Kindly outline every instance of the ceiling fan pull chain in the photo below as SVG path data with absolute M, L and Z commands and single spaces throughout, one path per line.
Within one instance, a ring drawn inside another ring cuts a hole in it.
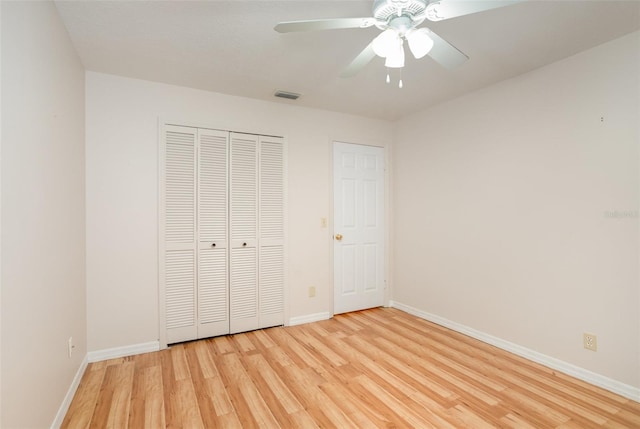
M 402 70 L 401 68 L 399 72 L 400 74 L 400 75 L 398 87 L 401 89 L 403 88 L 402 74 Z
M 387 67 L 386 83 L 389 84 L 390 82 L 390 77 L 389 70 Z

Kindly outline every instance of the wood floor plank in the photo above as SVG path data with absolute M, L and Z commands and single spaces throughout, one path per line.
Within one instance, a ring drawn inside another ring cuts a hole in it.
M 146 429 L 161 428 L 166 426 L 165 415 L 162 376 L 162 369 L 159 365 L 153 367 L 145 368 L 144 373 L 145 397 L 144 402 L 144 426 L 131 426 L 134 427 L 143 427 Z
M 531 423 L 518 416 L 511 413 L 506 414 L 501 420 L 502 425 L 506 428 L 519 429 L 537 429 L 537 426 L 532 425 Z
M 250 352 L 256 349 L 255 345 L 253 343 L 250 339 L 250 335 L 246 334 L 241 334 L 239 335 L 232 335 L 232 340 L 243 353 Z
M 566 429 L 587 428 L 640 429 L 640 404 L 567 375 L 395 309 L 378 308 L 339 315 L 331 319 L 307 325 L 274 328 L 180 344 L 159 352 L 97 362 L 88 366 L 63 422 L 62 428 L 279 428 L 414 428 L 462 429 L 469 428 Z
M 211 378 L 215 378 L 217 371 L 212 361 L 205 358 L 208 354 L 206 348 L 198 347 L 191 343 L 185 346 L 185 352 L 192 384 L 197 403 L 200 418 L 204 427 L 216 427 L 218 423 L 216 418 L 217 414 L 215 408 L 213 395 L 207 383 Z M 210 377 L 206 379 L 205 372 Z
M 101 428 L 106 427 L 110 410 L 112 405 L 112 400 L 117 383 L 116 379 L 119 368 L 117 365 L 104 366 L 105 373 L 96 406 L 95 405 L 93 416 L 90 422 L 89 428 Z
M 376 398 L 382 403 L 386 404 L 410 426 L 416 428 L 434 428 L 436 427 L 417 414 L 402 400 L 388 392 L 377 383 L 365 375 L 363 375 L 358 377 L 357 382 L 365 388 L 372 396 Z
M 288 380 L 290 380 L 289 386 L 295 390 L 299 398 L 306 408 L 318 421 L 321 427 L 355 428 L 358 426 L 344 414 L 339 406 L 330 400 L 319 387 L 321 382 L 314 374 L 312 370 L 303 370 L 294 365 L 284 368 Z
M 130 400 L 133 383 L 133 378 L 135 363 L 128 361 L 117 367 L 116 374 L 113 386 L 113 392 L 106 425 L 107 428 L 128 428 L 129 413 L 131 404 Z
M 77 400 L 72 402 L 63 422 L 63 426 L 78 428 L 85 428 L 89 427 L 91 421 L 97 404 L 106 371 L 106 366 L 101 365 L 97 368 L 93 368 L 93 364 L 90 363 L 81 382 L 76 393 Z
M 269 336 L 269 335 L 265 333 L 265 330 L 258 330 L 251 333 L 258 339 L 258 340 L 264 348 L 268 349 L 269 348 L 276 347 L 277 345 Z
M 380 414 L 374 410 L 369 408 L 355 395 L 349 394 L 341 385 L 334 383 L 323 383 L 320 388 L 349 418 L 352 421 L 360 428 L 366 428 L 387 427 L 391 425 L 391 421 L 385 418 Z
M 171 349 L 167 349 L 159 352 L 162 370 L 163 399 L 165 407 L 165 420 L 167 427 L 173 428 L 182 427 L 182 422 L 180 417 L 182 413 L 179 407 L 180 403 L 175 398 L 176 393 L 175 382 L 175 378 L 173 368 L 173 360 L 171 356 Z
M 321 428 L 317 424 L 315 420 L 305 411 L 300 411 L 295 413 L 291 414 L 291 418 L 293 422 L 291 427 L 298 429 L 305 429 L 310 428 L 308 429 Z
M 215 377 L 214 379 L 205 379 L 205 386 L 207 393 L 212 399 L 215 412 L 218 417 L 230 414 L 236 414 L 233 405 L 230 400 L 227 390 L 224 385 L 221 378 Z
M 255 355 L 245 358 L 252 363 L 252 368 L 254 371 L 254 379 L 261 378 L 265 381 L 265 385 L 271 390 L 286 412 L 290 414 L 299 412 L 304 409 L 285 384 L 274 371 L 265 358 L 261 355 Z
M 211 341 L 214 346 L 215 346 L 214 350 L 216 355 L 223 355 L 223 354 L 236 352 L 236 348 L 231 340 L 232 336 L 219 336 L 206 341 Z
M 339 324 L 343 325 L 351 331 L 356 332 L 366 328 L 366 325 L 360 323 L 353 319 L 352 313 L 341 314 L 337 321 Z
M 378 397 L 372 394 L 363 384 L 359 382 L 357 376 L 348 386 L 348 392 L 360 401 L 360 405 L 362 412 L 366 414 L 368 418 L 375 422 L 383 422 L 385 423 L 377 427 L 412 427 L 392 407 L 391 405 L 384 402 Z M 359 377 L 364 377 L 364 373 L 358 376 Z
M 223 365 L 228 375 L 228 378 L 237 384 L 237 390 L 246 404 L 246 409 L 252 417 L 251 425 L 255 424 L 259 427 L 280 427 L 265 402 L 253 381 L 243 366 L 239 356 L 235 354 L 227 354 L 222 357 Z M 245 422 L 242 418 L 246 418 L 249 425 L 249 415 L 239 414 L 240 420 L 244 427 Z
M 308 335 L 303 333 L 297 337 L 302 343 L 307 345 L 309 349 L 311 349 L 316 352 L 316 355 L 318 355 L 325 359 L 329 364 L 334 367 L 339 367 L 348 363 L 334 351 L 323 343 L 317 339 L 312 335 Z
M 134 361 L 133 383 L 131 388 L 130 401 L 130 411 L 128 417 L 128 427 L 133 428 L 139 428 L 144 427 L 145 417 L 145 397 L 146 399 L 144 372 L 144 362 L 142 359 L 139 361 Z
M 202 418 L 194 386 L 191 380 L 183 379 L 175 381 L 174 388 L 174 396 L 173 400 L 176 401 L 181 423 L 179 427 L 198 428 L 205 428 Z
M 255 385 L 260 395 L 270 412 L 281 427 L 292 427 L 296 425 L 296 421 L 291 415 L 299 412 L 303 412 L 304 408 L 300 404 L 295 397 L 268 365 L 261 355 L 252 354 L 244 357 L 243 362 L 246 369 L 247 373 Z

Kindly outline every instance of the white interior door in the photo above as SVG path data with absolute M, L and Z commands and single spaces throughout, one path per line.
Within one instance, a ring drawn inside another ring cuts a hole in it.
M 230 184 L 230 240 L 230 333 L 234 333 L 257 329 L 259 324 L 258 307 L 257 213 L 258 203 L 258 136 L 245 134 L 231 133 Z
M 384 262 L 384 148 L 334 142 L 334 310 L 335 314 L 381 306 L 384 302 L 385 273 Z
M 166 126 L 165 133 L 165 144 L 161 153 L 162 164 L 161 173 L 162 192 L 161 193 L 161 223 L 164 227 L 160 240 L 160 280 L 164 287 L 163 297 L 166 325 L 166 341 L 170 343 L 193 339 L 197 337 L 197 278 L 196 265 L 197 261 L 196 236 L 196 170 L 195 163 L 197 130 L 188 127 Z
M 228 261 L 227 231 L 228 227 L 228 159 L 229 133 L 215 130 L 198 129 L 198 209 L 198 255 L 197 268 L 198 284 L 197 289 L 198 339 L 229 333 Z
M 285 247 L 285 170 L 284 139 L 277 137 L 260 136 L 259 145 L 259 250 L 258 274 L 259 286 L 259 328 L 282 325 L 284 321 Z

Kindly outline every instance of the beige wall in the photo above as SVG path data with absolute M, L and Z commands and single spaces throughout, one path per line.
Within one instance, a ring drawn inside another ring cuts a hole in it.
M 1 178 L 2 176 L 2 131 L 2 104 L 0 101 L 0 311 L 2 308 L 2 236 L 2 200 L 1 196 L 2 182 Z M 0 315 L 0 425 L 2 421 L 2 369 L 2 318 Z M 2 8 L 0 5 L 0 100 L 2 100 Z
M 320 217 L 330 217 L 330 141 L 334 139 L 357 143 L 387 145 L 392 139 L 392 123 L 282 104 L 259 101 L 179 87 L 87 72 L 87 255 L 88 331 L 89 350 L 94 351 L 158 340 L 159 330 L 158 307 L 158 118 L 231 130 L 283 135 L 288 139 L 289 227 L 289 316 L 293 317 L 332 311 L 331 246 L 331 228 L 320 228 Z M 317 286 L 316 298 L 308 298 L 308 286 Z
M 84 254 L 85 243 L 84 190 L 84 70 L 59 19 L 54 5 L 49 2 L 1 2 L 2 14 L 2 187 L 1 191 L 2 221 L 2 306 L 1 310 L 2 384 L 2 428 L 49 427 L 86 353 L 86 318 Z M 67 355 L 67 340 L 71 335 L 75 340 L 76 348 L 72 359 Z
M 468 95 L 398 122 L 394 143 L 395 251 L 394 300 L 589 370 L 631 386 L 640 387 L 640 325 L 638 211 L 639 206 L 640 34 L 635 33 L 530 73 Z M 595 353 L 582 348 L 582 332 L 597 334 L 599 350 Z

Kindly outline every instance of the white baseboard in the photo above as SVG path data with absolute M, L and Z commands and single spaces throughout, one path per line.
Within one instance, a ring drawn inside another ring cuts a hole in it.
M 136 344 L 125 346 L 106 349 L 90 352 L 88 354 L 88 362 L 94 362 L 122 357 L 151 352 L 158 351 L 160 350 L 159 341 L 151 341 L 151 342 Z
M 332 315 L 328 312 L 323 312 L 301 316 L 291 317 L 288 322 L 287 326 L 292 326 L 331 319 Z
M 86 354 L 84 358 L 81 363 L 67 392 L 51 426 L 52 429 L 60 428 L 76 392 L 87 367 L 88 363 L 88 358 Z
M 556 370 L 635 401 L 640 402 L 640 389 L 563 361 L 485 333 L 441 317 L 395 301 L 390 301 L 389 306 L 400 310 L 474 338 L 486 343 Z

